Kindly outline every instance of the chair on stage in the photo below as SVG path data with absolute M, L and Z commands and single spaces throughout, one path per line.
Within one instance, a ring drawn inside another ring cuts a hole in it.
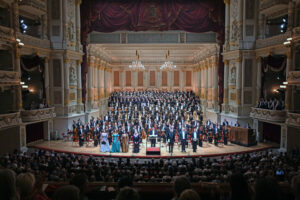
M 69 138 L 69 136 L 63 132 L 64 133 L 61 133 L 63 140 L 65 143 Z
M 78 145 L 79 141 L 79 138 L 74 136 L 73 134 L 72 139 L 72 146 L 74 146 L 74 142 L 76 144 L 77 143 Z

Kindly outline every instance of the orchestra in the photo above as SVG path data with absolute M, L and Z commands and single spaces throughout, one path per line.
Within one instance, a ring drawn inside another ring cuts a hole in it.
M 87 143 L 93 142 L 96 147 L 99 143 L 101 152 L 128 152 L 130 141 L 133 143 L 133 152 L 138 154 L 141 143 L 145 140 L 151 144 L 151 147 L 156 147 L 158 142 L 165 144 L 169 149 L 169 153 L 173 153 L 174 142 L 181 145 L 181 152 L 186 152 L 186 146 L 191 142 L 193 151 L 197 153 L 197 146 L 202 147 L 204 141 L 217 146 L 220 141 L 223 141 L 224 145 L 228 145 L 229 130 L 228 132 L 229 125 L 225 118 L 222 124 L 216 124 L 208 120 L 203 124 L 202 112 L 199 98 L 191 91 L 184 92 L 178 91 L 173 92 L 157 91 L 122 91 L 122 92 L 113 92 L 109 98 L 109 110 L 103 117 L 91 118 L 86 125 L 79 119 L 73 122 L 73 132 L 71 129 L 73 141 L 77 141 L 80 147 Z M 110 149 L 110 144 L 112 147 L 112 151 Z

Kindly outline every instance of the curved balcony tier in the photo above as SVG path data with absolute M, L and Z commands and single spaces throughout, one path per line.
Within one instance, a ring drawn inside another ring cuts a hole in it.
M 50 107 L 52 108 L 37 109 L 31 110 L 25 110 L 21 111 L 21 115 L 23 123 L 24 122 L 30 122 L 43 121 L 51 119 L 55 117 L 56 117 L 56 113 L 53 111 L 55 110 L 54 107 Z
M 0 69 L 0 84 L 3 85 L 19 85 L 21 80 L 20 79 L 19 74 L 18 72 L 8 71 L 1 71 Z
M 286 111 L 284 110 L 274 110 L 264 109 L 252 107 L 251 109 L 250 116 L 251 117 L 260 120 L 268 121 L 273 122 L 285 122 L 286 118 Z
M 0 129 L 20 125 L 21 121 L 20 114 L 20 112 L 15 112 L 17 113 L 0 114 Z
M 290 71 L 288 75 L 287 80 L 289 85 L 300 85 L 300 71 Z

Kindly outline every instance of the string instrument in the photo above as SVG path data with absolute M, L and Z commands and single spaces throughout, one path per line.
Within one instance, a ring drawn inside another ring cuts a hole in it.
M 144 129 L 141 131 L 142 135 L 142 139 L 146 139 L 146 134 Z
M 78 128 L 74 128 L 73 130 L 73 134 L 72 139 L 73 141 L 77 141 L 79 139 L 77 129 Z

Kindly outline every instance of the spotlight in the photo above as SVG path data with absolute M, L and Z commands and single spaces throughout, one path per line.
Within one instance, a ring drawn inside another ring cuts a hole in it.
M 16 39 L 16 40 L 19 44 L 21 41 L 20 39 Z
M 286 81 L 282 83 L 285 85 L 287 85 L 289 83 Z
M 285 90 L 286 86 L 287 85 L 280 85 L 280 88 L 284 88 Z
M 288 40 L 286 41 L 291 41 L 292 39 L 292 37 L 290 37 L 286 39 Z
M 28 88 L 28 85 L 22 85 L 22 88 Z
M 20 84 L 23 85 L 26 83 L 21 81 Z

